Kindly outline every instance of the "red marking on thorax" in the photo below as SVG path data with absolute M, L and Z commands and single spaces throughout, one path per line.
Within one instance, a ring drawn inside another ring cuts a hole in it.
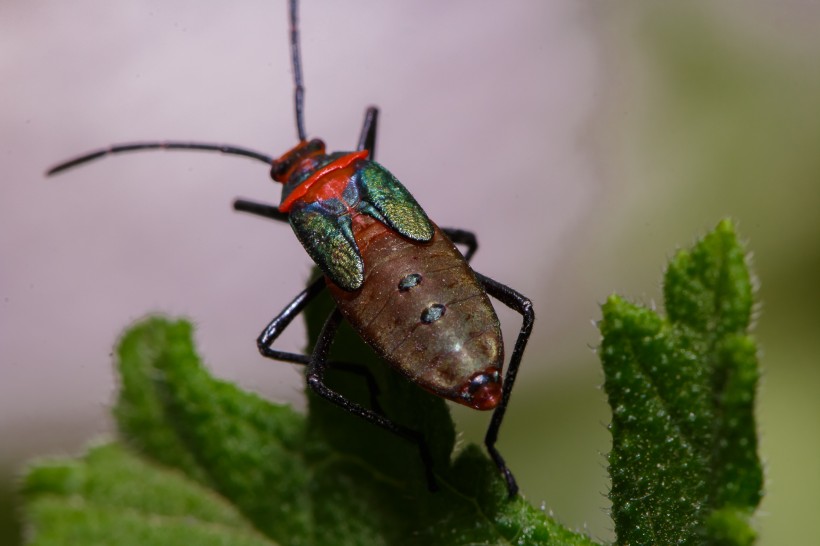
M 357 160 L 366 159 L 370 152 L 366 150 L 345 155 L 317 170 L 309 177 L 292 191 L 284 201 L 278 207 L 281 212 L 288 212 L 297 201 L 302 200 L 308 202 L 335 197 L 340 197 L 353 171 L 352 163 Z

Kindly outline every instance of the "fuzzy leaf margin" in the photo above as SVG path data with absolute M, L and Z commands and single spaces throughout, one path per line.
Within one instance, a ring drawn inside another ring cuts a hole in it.
M 758 374 L 756 343 L 748 334 L 753 306 L 752 284 L 743 249 L 738 242 L 732 222 L 726 220 L 689 250 L 679 251 L 665 273 L 664 294 L 668 318 L 612 295 L 603 306 L 601 357 L 605 374 L 605 388 L 613 414 L 611 430 L 614 445 L 608 459 L 613 488 L 610 494 L 618 544 L 709 544 L 748 545 L 757 537 L 748 520 L 760 501 L 763 481 L 753 410 Z

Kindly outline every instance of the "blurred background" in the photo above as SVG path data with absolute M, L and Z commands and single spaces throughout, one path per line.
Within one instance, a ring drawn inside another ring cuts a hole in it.
M 597 355 L 599 306 L 612 291 L 662 308 L 660 281 L 666 259 L 727 216 L 735 219 L 760 282 L 761 313 L 754 332 L 761 345 L 763 377 L 758 395 L 760 451 L 767 467 L 766 495 L 756 520 L 763 544 L 803 543 L 820 504 L 820 356 L 820 288 L 820 3 L 789 0 L 666 3 L 649 1 L 455 2 L 370 3 L 305 1 L 302 13 L 308 132 L 340 150 L 354 147 L 366 105 L 382 107 L 377 156 L 412 192 L 438 224 L 475 230 L 481 245 L 473 267 L 531 296 L 538 319 L 499 443 L 530 501 L 598 539 L 612 540 L 607 494 L 608 413 Z M 274 203 L 280 198 L 263 165 L 243 159 L 193 153 L 147 153 L 109 158 L 49 180 L 42 173 L 56 162 L 107 144 L 148 139 L 186 139 L 244 145 L 276 156 L 295 143 L 285 1 L 262 0 L 231 5 L 220 2 L 15 2 L 0 0 L 0 418 L 0 544 L 17 544 L 21 530 L 15 488 L 27 458 L 80 453 L 86 443 L 113 431 L 108 409 L 116 394 L 110 355 L 121 329 L 150 311 L 193 318 L 200 350 L 214 373 L 274 400 L 303 407 L 301 371 L 259 358 L 253 341 L 260 330 L 301 288 L 310 269 L 309 260 L 287 227 L 230 211 L 236 195 Z M 481 441 L 488 415 L 454 407 L 465 441 Z M 304 342 L 303 330 L 293 327 L 281 344 L 296 351 Z M 501 309 L 506 335 L 514 337 L 521 319 Z

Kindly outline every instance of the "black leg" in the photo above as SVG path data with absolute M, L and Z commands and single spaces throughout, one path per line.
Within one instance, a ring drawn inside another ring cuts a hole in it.
M 522 315 L 523 323 L 510 359 L 508 370 L 503 382 L 502 399 L 500 404 L 494 411 L 485 438 L 485 444 L 490 455 L 506 480 L 510 497 L 514 497 L 518 491 L 518 487 L 514 477 L 495 446 L 500 428 L 508 403 L 521 360 L 533 327 L 534 319 L 534 313 L 531 301 L 516 291 L 488 277 L 476 273 L 477 278 L 485 288 L 488 294 Z
M 380 389 L 374 375 L 369 368 L 364 365 L 355 363 L 335 361 L 329 361 L 326 367 L 336 370 L 354 374 L 359 376 L 365 381 L 368 391 L 370 402 L 370 408 L 376 413 L 383 416 L 385 413 L 379 401 Z
M 365 117 L 359 140 L 357 147 L 357 151 L 365 150 L 369 151 L 369 160 L 375 160 L 375 149 L 378 115 L 379 111 L 378 108 L 370 106 L 366 111 Z
M 242 199 L 236 199 L 233 204 L 234 210 L 245 212 L 283 222 L 288 222 L 288 214 L 280 212 L 277 207 L 265 204 Z
M 326 286 L 324 277 L 320 277 L 304 290 L 274 318 L 270 322 L 257 338 L 257 345 L 260 353 L 267 358 L 305 365 L 311 363 L 308 355 L 286 352 L 273 349 L 270 347 L 292 321 Z
M 414 430 L 401 426 L 375 411 L 369 410 L 347 399 L 343 396 L 327 387 L 324 383 L 324 373 L 328 365 L 327 358 L 341 320 L 341 312 L 336 308 L 325 324 L 317 342 L 307 372 L 307 383 L 318 395 L 335 404 L 350 413 L 356 415 L 397 435 L 417 445 L 423 463 L 425 467 L 428 486 L 431 491 L 438 490 L 437 483 L 432 471 L 432 457 L 426 442 L 422 434 Z
M 462 244 L 467 247 L 467 251 L 464 255 L 465 260 L 469 262 L 477 250 L 478 246 L 477 239 L 474 233 L 469 231 L 463 230 L 456 228 L 440 228 L 454 244 Z
M 308 288 L 303 291 L 278 315 L 271 321 L 258 337 L 257 344 L 259 351 L 263 356 L 276 360 L 305 365 L 311 363 L 308 355 L 286 352 L 273 349 L 270 347 L 292 321 L 321 291 L 325 286 L 325 279 L 321 277 L 312 283 Z M 368 368 L 359 364 L 333 361 L 328 364 L 331 368 L 359 375 L 367 383 L 371 406 L 376 413 L 384 413 L 378 400 L 380 390 L 374 376 Z

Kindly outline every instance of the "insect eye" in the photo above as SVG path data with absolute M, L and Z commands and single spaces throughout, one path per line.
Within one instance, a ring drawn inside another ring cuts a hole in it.
M 270 172 L 270 176 L 273 180 L 278 181 L 282 178 L 285 173 L 287 169 L 285 168 L 286 164 L 285 162 L 275 161 L 272 164 Z
M 317 153 L 325 153 L 325 143 L 320 139 L 313 139 L 309 141 L 306 149 L 307 155 L 311 155 Z

